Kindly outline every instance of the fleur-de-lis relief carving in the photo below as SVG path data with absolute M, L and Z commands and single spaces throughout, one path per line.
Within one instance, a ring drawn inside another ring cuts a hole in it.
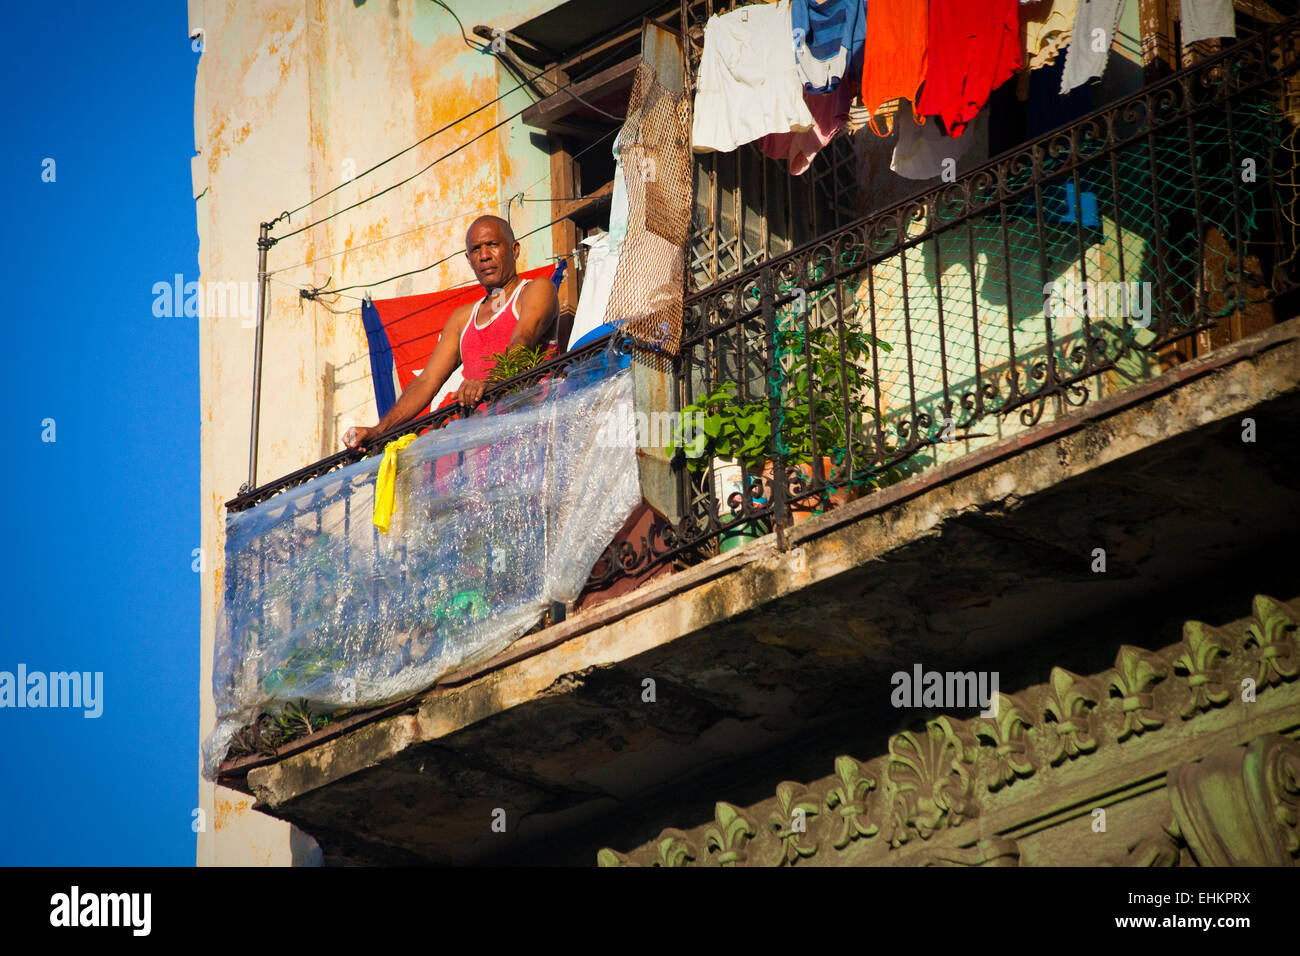
M 1117 736 L 1119 741 L 1162 726 L 1164 721 L 1155 715 L 1153 695 L 1149 691 L 1154 685 L 1165 678 L 1167 671 L 1165 664 L 1156 656 L 1129 645 L 1122 645 L 1117 655 L 1114 670 L 1110 674 L 1107 687 L 1117 692 L 1121 699 L 1123 724 Z
M 1281 826 L 1287 853 L 1293 857 L 1300 857 L 1300 744 L 1279 735 L 1275 735 L 1266 742 L 1256 745 L 1261 753 L 1260 762 L 1262 769 L 1261 775 L 1273 806 L 1274 819 Z
M 1048 688 L 1044 691 L 1043 710 L 1044 722 L 1042 731 L 1048 738 L 1050 750 L 1049 761 L 1054 767 L 1068 757 L 1072 759 L 1096 749 L 1097 744 L 1092 725 L 1092 711 L 1100 701 L 1101 693 L 1092 681 L 1056 666 L 1051 672 Z
M 608 848 L 602 848 L 597 855 L 597 864 L 601 867 L 616 867 L 637 866 L 627 855 L 620 853 Z
M 672 828 L 663 830 L 657 842 L 657 853 L 654 867 L 670 868 L 685 867 L 688 861 L 694 861 L 698 855 L 696 848 L 689 840 L 684 832 L 678 829 Z
M 838 849 L 842 849 L 860 836 L 867 837 L 875 835 L 879 828 L 868 820 L 868 793 L 876 787 L 876 781 L 864 773 L 861 765 L 851 757 L 841 755 L 834 761 L 838 783 L 830 788 L 826 795 L 826 809 L 837 813 L 840 819 L 840 828 L 833 845 Z
M 715 862 L 720 866 L 733 866 L 746 860 L 745 848 L 749 840 L 755 836 L 756 829 L 753 823 L 736 807 L 725 802 L 718 802 L 715 807 L 715 821 L 704 830 L 705 845 L 709 853 L 718 853 Z
M 1184 720 L 1227 702 L 1232 696 L 1232 692 L 1223 686 L 1224 674 L 1220 659 L 1229 656 L 1218 630 L 1198 621 L 1188 621 L 1184 624 L 1182 644 L 1177 648 L 1180 652 L 1173 662 L 1174 672 L 1186 675 L 1190 696 L 1187 703 L 1180 713 Z
M 1036 768 L 1027 750 L 1027 732 L 1031 726 L 1030 721 L 1023 715 L 1019 699 L 998 693 L 996 718 L 978 718 L 973 724 L 976 736 L 982 745 L 992 749 L 996 762 L 986 781 L 988 790 L 994 792 L 1020 778 L 1031 776 Z
M 934 719 L 932 723 L 945 734 L 947 738 L 957 750 L 957 759 L 967 765 L 974 766 L 980 746 L 973 731 L 971 721 L 953 720 L 945 715 Z
M 803 784 L 786 780 L 777 786 L 778 809 L 771 814 L 768 824 L 775 836 L 783 842 L 782 863 L 794 864 L 800 858 L 816 854 L 818 844 L 802 842 L 807 830 L 800 830 L 795 823 L 801 819 L 805 824 L 820 812 L 820 806 L 816 796 L 808 792 Z
M 1254 620 L 1247 626 L 1243 647 L 1257 666 L 1256 682 L 1259 687 L 1270 686 L 1293 679 L 1300 673 L 1300 665 L 1296 659 L 1296 638 L 1297 622 L 1282 604 L 1265 595 L 1256 595 L 1253 608 Z
M 958 826 L 966 816 L 975 816 L 973 809 L 967 802 L 971 784 L 960 743 L 938 721 L 931 721 L 922 736 L 907 732 L 891 737 L 889 744 L 888 776 L 895 789 L 891 845 L 898 846 L 910 839 L 910 829 L 924 840 L 943 825 Z

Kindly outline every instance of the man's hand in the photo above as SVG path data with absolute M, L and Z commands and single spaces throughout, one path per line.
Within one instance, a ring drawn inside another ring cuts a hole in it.
M 482 398 L 487 386 L 486 379 L 465 379 L 457 390 L 456 395 L 457 401 L 464 407 L 468 409 L 475 409 Z
M 344 443 L 351 450 L 355 450 L 370 441 L 374 436 L 380 433 L 378 427 L 352 427 L 344 434 Z

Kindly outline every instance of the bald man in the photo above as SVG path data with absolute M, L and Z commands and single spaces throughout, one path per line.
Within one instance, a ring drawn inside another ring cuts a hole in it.
M 374 437 L 415 417 L 428 405 L 457 367 L 464 364 L 463 382 L 453 396 L 466 410 L 476 408 L 486 388 L 486 379 L 494 364 L 492 356 L 516 345 L 534 346 L 545 337 L 549 344 L 548 356 L 556 354 L 559 306 L 557 291 L 551 281 L 520 280 L 515 267 L 520 248 L 507 221 L 497 216 L 481 216 L 472 223 L 466 235 L 466 257 L 486 295 L 478 301 L 458 307 L 449 318 L 427 364 L 376 426 L 349 429 L 344 441 L 350 449 L 359 447 Z

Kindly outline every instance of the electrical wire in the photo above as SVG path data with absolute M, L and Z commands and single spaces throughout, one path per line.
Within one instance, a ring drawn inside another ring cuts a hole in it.
M 461 34 L 463 40 L 470 48 L 480 52 L 485 49 L 490 48 L 486 44 L 477 44 L 470 40 L 458 15 L 445 3 L 440 0 L 431 0 L 437 5 L 441 7 L 449 13 L 456 22 Z
M 346 290 L 361 288 L 368 288 L 401 278 L 427 271 L 456 257 L 462 253 L 458 251 L 444 257 L 429 265 L 418 269 L 384 278 L 373 282 L 356 284 L 342 288 Z M 575 154 L 572 158 L 576 159 L 592 149 L 600 145 L 604 140 L 618 130 L 611 130 Z M 336 293 L 341 290 L 333 290 L 327 289 L 323 286 L 318 286 L 313 289 L 300 289 L 300 291 L 306 293 L 305 297 L 313 300 L 316 294 Z M 562 216 L 550 222 L 516 238 L 520 240 L 569 217 Z M 463 218 L 468 215 L 485 211 L 483 207 L 442 221 L 450 221 L 457 218 Z M 525 190 L 531 188 L 549 177 L 549 173 L 528 186 Z M 556 201 L 552 198 L 539 199 L 529 201 Z M 342 250 L 341 253 L 330 254 L 331 256 L 342 254 L 353 250 Z M 438 223 L 431 223 L 417 228 L 426 228 Z M 268 273 L 268 276 L 274 277 L 277 273 Z M 385 241 L 381 238 L 373 242 Z M 569 258 L 567 256 L 550 258 Z M 495 208 L 499 208 L 499 202 Z M 397 238 L 395 236 L 386 238 Z M 293 266 L 288 268 L 298 268 Z
M 571 80 L 562 87 L 553 80 L 547 79 L 546 81 L 556 88 L 550 95 L 557 95 L 561 92 L 566 92 L 568 96 L 592 110 L 614 121 L 623 122 L 627 117 L 613 114 L 590 102 L 569 88 L 579 81 Z M 517 76 L 522 76 L 524 82 L 528 85 L 535 85 L 549 70 L 540 72 L 530 77 L 522 65 L 513 63 L 505 57 L 500 61 L 513 73 Z M 592 70 L 593 74 L 600 71 Z
M 303 210 L 357 180 L 421 145 L 436 136 L 450 129 L 529 84 L 529 80 L 525 78 L 520 83 L 470 112 L 425 136 L 416 142 L 363 171 L 351 179 L 332 188 L 284 214 L 286 218 Z M 453 10 L 440 0 L 432 0 L 445 9 L 455 19 L 463 40 L 470 48 L 478 52 L 490 49 L 489 45 L 477 44 L 469 39 L 459 18 Z
M 491 49 L 491 44 L 477 44 L 470 40 L 458 15 L 445 3 L 440 0 L 432 1 L 444 9 L 455 19 L 463 40 L 470 48 L 480 52 Z M 535 84 L 549 69 L 536 74 L 531 77 L 527 76 L 527 70 L 520 66 L 502 57 L 502 62 L 510 71 L 523 78 L 523 82 L 530 85 Z M 570 91 L 569 95 L 576 100 L 591 109 L 611 119 L 621 122 L 625 117 L 616 116 L 598 107 Z M 553 81 L 547 80 L 556 88 L 555 93 L 561 92 L 561 87 Z
M 363 204 L 411 181 L 433 166 L 525 112 L 530 107 L 526 107 L 476 135 L 407 178 L 391 185 L 370 196 L 276 239 L 276 241 L 289 238 Z M 300 297 L 318 302 L 329 311 L 339 314 L 344 314 L 328 307 L 319 297 L 325 295 L 333 295 L 358 301 L 365 301 L 354 296 L 342 295 L 346 291 L 361 288 L 366 288 L 425 272 L 456 257 L 458 252 L 440 258 L 426 266 L 369 283 L 346 286 L 336 290 L 320 286 L 313 289 L 299 288 Z M 526 77 L 523 82 L 465 115 L 428 135 L 410 146 L 362 172 L 350 182 L 375 170 L 422 144 L 442 132 L 455 126 L 529 83 L 535 83 L 550 71 L 542 71 L 530 77 Z M 343 255 L 382 242 L 408 235 L 461 217 L 469 212 L 458 214 L 418 226 L 404 232 L 374 240 L 361 246 L 340 250 L 315 258 L 296 266 L 288 266 L 267 274 L 267 278 L 287 286 L 296 287 L 291 283 L 275 278 L 279 273 Z M 547 173 L 520 192 L 507 199 L 507 216 L 511 204 L 516 197 L 521 202 L 541 202 L 572 201 L 586 197 L 526 197 L 523 193 L 549 177 Z M 466 45 L 477 51 L 490 50 L 490 45 L 476 44 L 470 40 L 458 15 L 441 0 L 432 0 L 453 17 Z M 347 183 L 341 184 L 300 206 L 283 214 L 280 218 L 286 218 L 335 192 Z M 592 109 L 620 122 L 625 119 L 600 109 L 576 94 L 569 91 L 572 97 Z M 575 159 L 601 143 L 619 130 L 609 130 L 583 149 L 574 155 Z M 552 226 L 568 217 L 562 216 L 517 237 L 523 239 Z M 615 48 L 591 72 L 597 72 L 620 52 Z M 571 80 L 562 87 L 548 79 L 557 93 L 568 90 L 576 81 Z M 520 71 L 514 64 L 502 57 L 502 63 L 518 75 Z M 574 258 L 570 253 L 562 256 L 550 257 L 555 260 Z M 482 212 L 481 208 L 474 212 Z
M 478 140 L 522 115 L 535 104 L 530 104 L 475 135 L 465 142 L 437 158 L 410 176 L 386 187 L 371 195 L 302 226 L 284 235 L 272 238 L 274 242 L 283 241 L 343 214 L 406 184 L 422 175 L 434 166 L 456 154 Z M 340 184 L 297 208 L 281 214 L 281 218 L 287 219 L 293 214 L 306 208 L 383 165 L 426 142 L 433 137 L 457 125 L 525 85 L 525 81 L 493 100 L 483 104 L 463 116 L 428 135 L 416 143 L 363 172 L 349 182 Z M 574 94 L 569 94 L 592 109 L 618 121 L 625 119 L 603 111 Z M 566 90 L 576 82 L 572 80 L 562 87 L 557 86 L 556 93 Z M 619 54 L 617 48 L 602 62 L 601 66 Z M 534 80 L 544 75 L 545 71 L 534 76 Z
M 442 258 L 426 266 L 369 283 L 359 283 L 334 289 L 328 289 L 321 287 L 309 290 L 304 289 L 299 291 L 305 298 L 312 299 L 318 294 L 336 294 L 356 289 L 367 288 L 387 282 L 428 271 L 463 254 L 460 250 Z M 519 241 L 561 222 L 568 217 L 562 216 L 515 237 Z M 566 255 L 547 257 L 552 260 L 571 258 L 572 253 Z M 464 283 L 468 286 L 473 283 Z
M 526 81 L 520 83 L 493 99 L 482 104 L 470 112 L 435 130 L 414 143 L 359 173 L 351 179 L 342 183 L 311 199 L 297 207 L 282 214 L 286 218 L 305 209 L 384 166 L 427 142 L 431 139 L 451 129 L 485 109 L 499 102 L 506 97 L 528 85 Z
M 330 294 L 332 290 L 322 289 L 318 294 L 305 297 L 319 305 L 327 311 L 337 315 L 349 315 L 356 311 L 355 307 L 343 310 L 331 308 L 332 303 L 325 302 L 320 296 Z M 294 283 L 279 279 L 269 275 L 268 280 L 293 289 L 298 293 L 302 299 L 302 287 Z M 348 295 L 339 297 L 353 300 L 359 303 L 365 303 L 363 298 Z
M 444 218 L 419 225 L 409 230 L 389 236 L 384 236 L 363 244 L 330 252 L 298 264 L 290 265 L 268 272 L 268 276 L 275 276 L 287 271 L 312 265 L 314 263 L 341 256 L 385 242 L 410 235 L 432 227 L 461 219 L 469 215 L 483 213 L 491 209 L 500 209 L 499 201 L 495 206 L 468 208 Z M 588 197 L 551 197 L 529 198 L 521 195 L 551 177 L 549 172 L 525 187 L 513 197 L 523 202 L 571 201 Z M 620 131 L 612 128 L 572 156 L 576 159 Z

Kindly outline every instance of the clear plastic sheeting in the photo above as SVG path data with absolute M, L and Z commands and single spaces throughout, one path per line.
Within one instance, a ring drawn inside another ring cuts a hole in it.
M 396 512 L 387 536 L 372 525 L 375 480 L 382 456 L 375 455 L 292 489 L 227 520 L 225 599 L 216 637 L 213 684 L 218 724 L 204 745 L 203 772 L 212 780 L 234 734 L 264 712 L 277 713 L 286 702 L 306 699 L 317 713 L 383 704 L 426 688 L 446 674 L 492 657 L 536 624 L 551 603 L 576 600 L 594 564 L 640 500 L 635 442 L 619 430 L 633 404 L 633 385 L 626 358 L 608 353 L 570 370 L 565 379 L 546 381 L 498 402 L 493 408 L 426 434 L 397 454 Z

